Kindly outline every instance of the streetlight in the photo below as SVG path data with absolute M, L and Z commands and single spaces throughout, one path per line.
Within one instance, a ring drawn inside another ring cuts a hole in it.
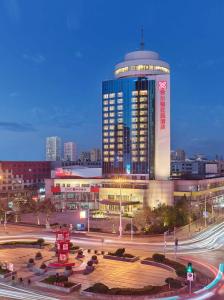
M 125 182 L 125 179 L 119 178 L 115 180 L 118 184 L 119 182 L 120 194 L 120 202 L 119 204 L 120 208 L 119 223 L 119 236 L 121 239 L 122 235 L 122 230 L 123 232 L 122 225 L 122 195 L 121 190 L 122 186 L 122 182 Z

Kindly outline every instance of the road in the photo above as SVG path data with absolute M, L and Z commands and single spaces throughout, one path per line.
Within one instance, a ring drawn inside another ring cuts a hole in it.
M 220 263 L 224 261 L 223 257 L 224 235 L 223 236 L 224 228 L 224 222 L 215 225 L 187 240 L 179 241 L 177 252 L 177 257 L 184 256 L 191 260 L 195 264 L 199 263 L 203 266 L 209 267 L 211 271 L 217 273 L 217 269 Z M 75 244 L 87 248 L 110 251 L 120 247 L 125 247 L 127 251 L 143 257 L 156 252 L 165 253 L 171 256 L 175 255 L 174 241 L 167 241 L 164 248 L 164 241 L 154 241 L 150 242 L 150 238 L 143 242 L 137 239 L 132 241 L 127 239 L 126 237 L 120 239 L 118 238 L 109 236 L 108 238 L 105 237 L 102 244 L 102 237 L 93 236 L 93 237 L 73 235 L 71 241 Z M 9 225 L 6 231 L 4 230 L 0 230 L 0 242 L 14 240 L 18 240 L 43 238 L 50 243 L 55 241 L 55 234 L 42 229 L 30 227 L 24 227 L 13 225 Z M 216 291 L 215 297 L 223 297 L 219 299 L 224 299 L 224 283 L 222 283 Z M 11 296 L 14 294 L 19 297 L 19 293 L 24 293 L 24 291 L 10 290 Z M 49 297 L 43 298 L 34 298 L 37 297 L 44 297 L 34 293 L 30 299 L 50 299 Z M 4 296 L 1 293 L 5 293 L 4 289 L 1 285 L 0 291 L 0 296 Z M 207 291 L 203 294 L 209 295 Z M 17 299 L 27 299 L 25 298 L 14 298 Z M 199 298 L 202 299 L 210 299 L 208 298 Z

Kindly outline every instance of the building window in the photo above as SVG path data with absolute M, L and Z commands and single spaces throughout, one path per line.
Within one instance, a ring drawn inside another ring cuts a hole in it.
M 140 135 L 146 135 L 147 133 L 147 131 L 145 130 L 140 130 Z
M 119 110 L 123 110 L 123 105 L 118 105 L 117 108 Z
M 115 122 L 115 120 L 114 119 L 110 119 L 109 122 L 110 124 L 114 124 Z
M 138 107 L 138 105 L 136 104 L 132 104 L 132 109 L 137 109 Z
M 133 130 L 132 133 L 132 135 L 136 136 L 138 134 L 136 130 Z
M 119 136 L 123 136 L 123 131 L 118 131 L 117 134 Z
M 109 147 L 110 149 L 114 149 L 114 144 L 110 144 Z
M 134 97 L 133 96 L 132 101 L 133 103 L 137 103 L 138 102 L 138 98 Z
M 140 117 L 140 122 L 147 122 L 147 117 Z
M 140 155 L 145 155 L 146 153 L 146 151 L 144 150 L 140 150 Z
M 115 115 L 112 111 L 109 115 L 110 117 L 114 117 Z
M 142 143 L 139 145 L 140 149 L 144 149 L 146 146 L 146 144 Z
M 108 157 L 104 157 L 104 162 L 108 162 L 109 161 Z
M 140 138 L 140 142 L 146 142 L 147 141 L 147 137 L 145 137 L 141 136 Z
M 137 110 L 133 110 L 132 113 L 133 117 L 134 116 L 138 115 L 138 111 Z
M 115 139 L 114 138 L 110 138 L 110 143 L 114 143 L 115 141 Z
M 147 102 L 147 97 L 140 97 L 139 100 L 141 102 Z
M 123 138 L 122 137 L 118 137 L 117 140 L 117 141 L 121 143 L 122 141 L 123 143 Z
M 108 151 L 104 151 L 104 156 L 107 156 L 108 155 Z
M 118 118 L 118 123 L 123 123 L 123 118 Z
M 108 99 L 108 94 L 104 94 L 103 97 L 104 99 Z
M 118 144 L 117 148 L 118 146 L 118 149 L 123 149 L 123 144 Z
M 148 95 L 148 91 L 146 90 L 142 90 L 138 93 L 142 96 Z
M 105 100 L 104 103 L 104 105 L 108 105 L 108 100 Z
M 123 99 L 121 98 L 117 100 L 118 105 L 119 104 L 122 104 L 123 103 Z
M 132 152 L 133 157 L 134 155 L 135 157 L 138 153 L 138 151 L 134 150 Z
M 110 162 L 114 162 L 114 158 L 112 157 L 110 157 Z
M 148 107 L 146 103 L 142 103 L 141 105 L 140 103 L 140 109 L 147 109 L 147 107 Z
M 105 119 L 104 122 L 104 124 L 108 124 L 108 119 Z
M 115 102 L 115 100 L 110 100 L 109 102 L 110 104 L 114 104 Z
M 103 143 L 108 143 L 109 140 L 106 138 L 105 137 L 103 141 L 105 142 Z
M 114 106 L 110 106 L 109 109 L 110 111 L 114 111 Z
M 133 157 L 132 160 L 133 162 L 137 162 L 138 160 L 138 158 L 137 157 Z
M 133 123 L 132 125 L 132 129 L 137 129 L 138 128 L 138 124 Z
M 119 150 L 118 153 L 118 155 L 123 155 L 123 151 L 121 150 Z
M 123 129 L 123 125 L 121 124 L 120 124 L 116 127 L 119 129 Z
M 109 132 L 110 136 L 114 136 L 114 132 L 110 132 L 110 134 Z
M 138 95 L 138 91 L 132 91 L 132 96 L 137 96 Z
M 110 125 L 110 130 L 114 130 L 115 126 L 116 125 Z
M 108 145 L 104 145 L 104 149 L 108 149 Z
M 104 134 L 103 135 L 107 137 L 108 136 L 108 132 L 104 132 Z
M 140 157 L 140 162 L 145 162 L 146 160 L 146 158 L 144 157 Z
M 141 112 L 140 110 L 140 116 L 148 115 L 146 114 L 149 113 L 145 110 L 142 110 Z
M 110 156 L 114 156 L 114 151 L 110 151 Z
M 117 95 L 119 97 L 123 97 L 123 92 L 118 92 Z
M 108 130 L 108 126 L 104 126 L 104 130 Z
M 138 118 L 136 117 L 132 117 L 132 122 L 135 123 L 133 122 L 138 122 Z
M 133 143 L 137 143 L 138 142 L 138 138 L 136 137 L 132 137 L 131 139 Z
M 114 98 L 115 97 L 115 93 L 110 93 L 109 96 L 110 98 Z
M 108 117 L 108 113 L 104 113 L 104 118 L 107 118 Z
M 121 111 L 117 113 L 118 117 L 123 117 L 123 112 Z
M 146 129 L 147 128 L 147 124 L 143 123 L 141 123 L 140 126 L 140 128 L 142 128 Z

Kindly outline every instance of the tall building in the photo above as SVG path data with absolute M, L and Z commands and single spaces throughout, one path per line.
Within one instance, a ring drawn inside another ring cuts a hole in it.
M 91 158 L 90 152 L 86 151 L 82 151 L 80 154 L 80 158 L 81 162 L 90 162 L 90 156 Z
M 73 142 L 67 142 L 65 143 L 64 144 L 64 160 L 67 161 L 76 161 L 77 159 L 77 148 L 75 143 Z
M 61 138 L 56 136 L 51 136 L 53 137 L 47 137 L 46 140 L 46 161 L 57 161 L 61 160 Z
M 186 157 L 185 151 L 181 149 L 177 149 L 176 151 L 171 151 L 171 160 L 174 161 L 185 161 Z
M 90 158 L 91 162 L 99 162 L 101 159 L 101 153 L 100 149 L 94 148 L 96 149 L 92 149 L 90 152 Z
M 139 50 L 126 54 L 124 61 L 116 65 L 114 73 L 115 79 L 104 81 L 102 85 L 103 117 L 103 126 L 102 130 L 103 140 L 103 175 L 107 177 L 116 174 L 141 174 L 150 179 L 167 180 L 170 175 L 170 69 L 168 64 L 160 59 L 158 53 L 150 51 Z

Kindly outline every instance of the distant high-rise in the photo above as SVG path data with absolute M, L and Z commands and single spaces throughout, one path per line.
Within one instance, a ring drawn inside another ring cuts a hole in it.
M 165 180 L 169 179 L 170 173 L 170 69 L 168 63 L 159 59 L 159 54 L 155 52 L 142 50 L 145 43 L 141 42 L 141 50 L 129 53 L 125 57 L 124 61 L 116 65 L 115 70 L 115 79 L 103 82 L 102 90 L 103 116 L 103 175 L 108 176 L 116 174 L 142 174 L 151 179 Z
M 90 156 L 91 158 L 90 152 L 86 151 L 84 151 L 80 153 L 80 158 L 81 162 L 90 162 Z
M 185 161 L 186 157 L 185 151 L 181 149 L 176 149 L 178 150 L 174 151 L 172 149 L 171 154 L 171 160 L 174 161 Z
M 73 142 L 67 142 L 65 143 L 64 144 L 64 160 L 67 161 L 76 161 L 77 159 L 77 148 L 75 143 Z
M 96 149 L 92 149 L 90 152 L 90 158 L 91 162 L 99 162 L 101 159 L 101 153 L 100 149 L 94 148 Z
M 56 136 L 51 136 L 53 137 L 47 137 L 46 140 L 46 161 L 60 161 L 61 159 L 61 138 Z

